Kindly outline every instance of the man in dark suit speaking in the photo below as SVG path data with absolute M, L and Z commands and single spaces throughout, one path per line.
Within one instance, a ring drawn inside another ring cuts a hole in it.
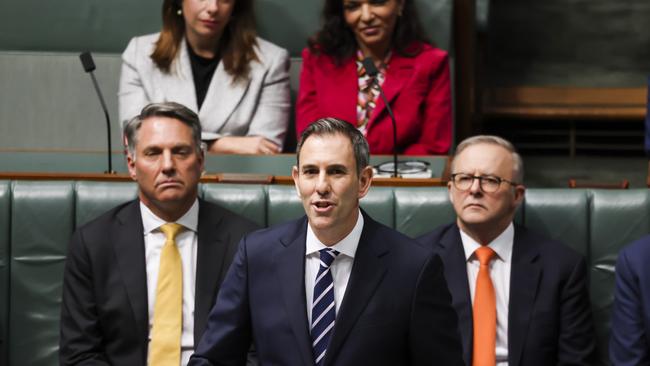
M 376 222 L 359 208 L 359 201 L 369 190 L 372 177 L 367 143 L 362 134 L 348 123 L 334 119 L 322 119 L 309 126 L 303 133 L 298 148 L 297 164 L 292 173 L 297 191 L 307 216 L 294 221 L 248 235 L 242 241 L 208 321 L 208 327 L 189 365 L 240 365 L 244 363 L 249 345 L 253 340 L 261 365 L 292 366 L 317 365 L 357 366 L 362 365 L 462 365 L 461 347 L 457 332 L 457 324 L 439 258 L 431 255 L 431 251 L 395 231 Z
M 439 228 L 419 239 L 441 256 L 455 308 L 458 314 L 466 365 L 505 366 L 593 365 L 595 345 L 591 312 L 587 289 L 587 272 L 584 258 L 559 242 L 542 237 L 512 223 L 517 208 L 524 199 L 523 166 L 521 158 L 509 142 L 496 136 L 476 136 L 459 143 L 451 168 L 453 178 L 448 184 L 449 196 L 457 216 L 456 222 Z
M 147 106 L 124 127 L 128 145 L 128 168 L 131 176 L 138 184 L 140 198 L 114 208 L 76 231 L 70 245 L 64 276 L 61 323 L 60 360 L 61 365 L 85 364 L 100 365 L 185 365 L 205 328 L 208 315 L 239 241 L 244 234 L 255 229 L 255 225 L 227 210 L 197 198 L 199 179 L 204 167 L 204 155 L 200 141 L 201 129 L 197 115 L 182 105 L 174 103 L 160 103 Z

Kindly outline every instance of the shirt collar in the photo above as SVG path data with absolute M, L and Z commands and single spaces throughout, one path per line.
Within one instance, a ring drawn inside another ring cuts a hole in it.
M 159 229 L 162 224 L 168 223 L 156 215 L 140 200 L 140 207 L 144 231 L 145 235 Z M 192 231 L 197 233 L 198 221 L 198 199 L 196 199 L 193 204 L 187 212 L 175 222 Z
M 342 255 L 354 258 L 364 226 L 364 218 L 360 211 L 359 211 L 357 220 L 355 225 L 351 232 L 339 242 L 329 247 L 338 251 Z M 324 245 L 316 236 L 308 222 L 307 226 L 306 245 L 306 257 L 317 252 L 322 249 L 328 248 L 328 246 Z
M 511 259 L 512 250 L 514 238 L 514 226 L 511 222 L 506 229 L 490 243 L 487 243 L 489 247 L 494 250 L 498 258 L 504 262 L 509 262 Z M 481 245 L 460 229 L 461 238 L 465 254 L 465 259 L 469 262 L 470 260 L 475 258 L 474 253 Z

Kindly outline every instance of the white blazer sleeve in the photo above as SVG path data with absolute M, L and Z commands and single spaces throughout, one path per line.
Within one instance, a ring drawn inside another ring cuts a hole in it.
M 267 72 L 264 78 L 262 87 L 259 98 L 258 106 L 251 120 L 248 132 L 248 136 L 262 136 L 267 138 L 282 147 L 288 126 L 291 104 L 290 105 L 289 53 L 284 49 L 280 49 L 279 51 L 272 54 L 262 56 L 269 65 Z
M 125 122 L 140 113 L 141 109 L 151 101 L 145 90 L 142 81 L 141 75 L 137 65 L 140 57 L 150 57 L 144 53 L 143 55 L 144 50 L 139 49 L 139 43 L 137 37 L 132 39 L 123 54 L 118 94 L 119 118 L 122 128 Z

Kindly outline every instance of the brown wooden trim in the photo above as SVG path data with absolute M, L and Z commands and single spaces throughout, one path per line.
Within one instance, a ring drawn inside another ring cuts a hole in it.
M 53 181 L 68 180 L 91 181 L 122 182 L 132 182 L 131 177 L 127 174 L 76 173 L 58 173 L 18 172 L 0 172 L 0 180 L 48 180 Z M 249 184 L 269 184 L 292 185 L 294 184 L 292 176 L 273 176 L 257 174 L 235 174 L 225 173 L 223 174 L 206 174 L 202 176 L 200 181 L 203 183 L 226 183 Z M 373 185 L 378 186 L 399 186 L 404 187 L 427 186 L 443 186 L 447 183 L 441 178 L 373 178 Z
M 628 180 L 624 179 L 619 182 L 612 182 L 614 183 L 606 182 L 598 182 L 578 181 L 575 179 L 569 179 L 568 184 L 569 188 L 580 188 L 603 189 L 629 189 L 630 184 Z
M 645 118 L 647 105 L 647 91 L 645 87 L 633 88 L 586 88 L 564 87 L 542 87 L 520 86 L 518 87 L 490 88 L 485 90 L 483 97 L 483 110 L 486 115 L 491 116 L 527 118 L 572 119 L 608 119 L 641 120 Z

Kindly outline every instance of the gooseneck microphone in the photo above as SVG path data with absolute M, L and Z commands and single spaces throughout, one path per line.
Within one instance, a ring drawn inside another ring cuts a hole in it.
M 362 62 L 365 69 L 367 75 L 371 78 L 371 82 L 373 83 L 378 87 L 380 95 L 384 102 L 388 113 L 391 119 L 393 128 L 393 177 L 398 177 L 398 163 L 397 140 L 397 126 L 395 117 L 388 101 L 384 94 L 383 90 L 376 77 L 379 72 L 373 61 L 371 57 L 366 57 Z
M 100 102 L 105 116 L 107 129 L 107 147 L 108 169 L 105 173 L 108 174 L 113 174 L 117 173 L 112 169 L 111 142 L 111 133 L 109 113 L 107 108 L 102 94 L 97 81 L 95 77 L 93 72 L 96 68 L 91 54 L 88 50 L 79 55 L 82 65 L 85 71 L 90 74 L 92 81 Z

